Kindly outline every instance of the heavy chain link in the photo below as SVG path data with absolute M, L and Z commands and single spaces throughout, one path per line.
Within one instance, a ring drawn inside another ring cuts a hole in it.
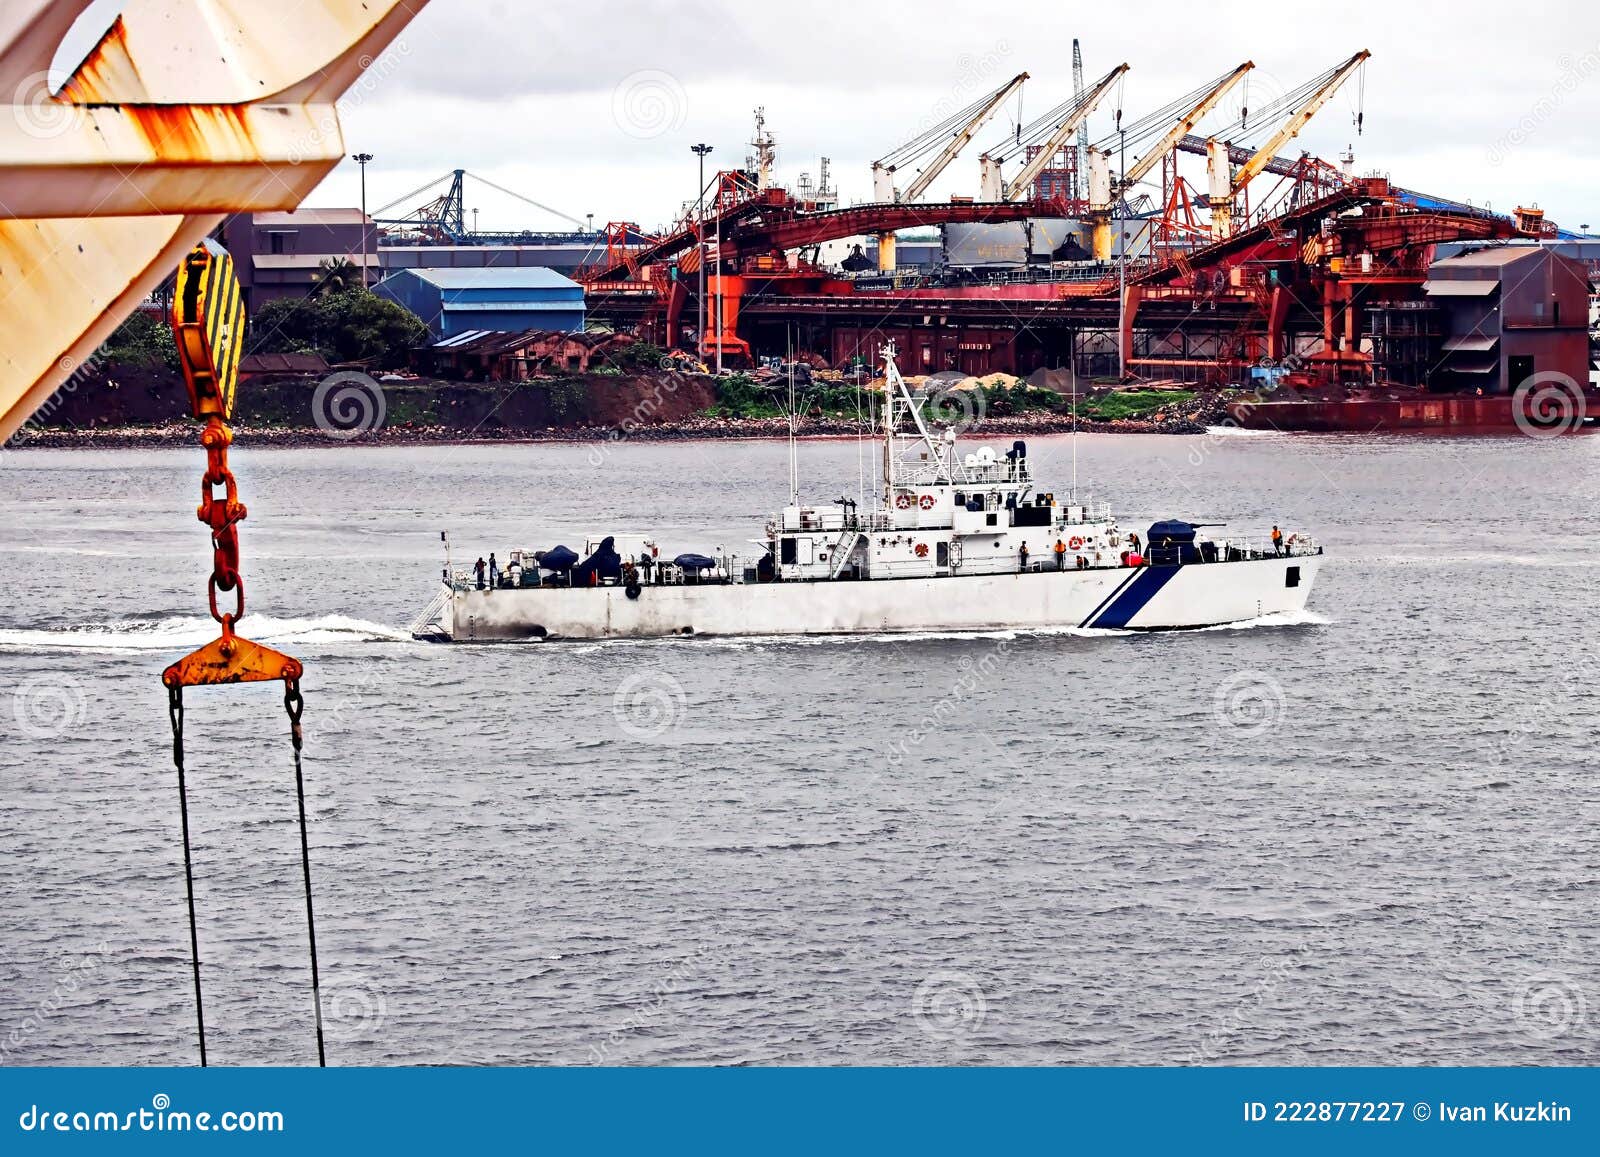
M 201 481 L 201 501 L 197 513 L 198 519 L 210 528 L 213 548 L 213 569 L 208 586 L 210 614 L 222 625 L 224 637 L 231 636 L 233 626 L 245 615 L 244 583 L 240 570 L 237 524 L 247 517 L 247 509 L 238 499 L 237 482 L 228 463 L 228 449 L 232 442 L 232 432 L 220 418 L 212 416 L 199 437 L 207 455 L 206 468 Z M 235 596 L 232 613 L 223 613 L 218 604 L 218 592 L 232 592 Z

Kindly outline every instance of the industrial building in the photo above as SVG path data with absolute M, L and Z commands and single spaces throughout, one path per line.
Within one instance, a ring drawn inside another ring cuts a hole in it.
M 252 311 L 269 301 L 285 297 L 304 297 L 310 294 L 326 268 L 340 262 L 377 269 L 378 238 L 376 225 L 358 209 L 332 208 L 303 208 L 290 212 L 261 212 L 233 214 L 223 221 L 220 240 L 230 253 L 245 296 L 246 309 Z
M 1511 245 L 1479 250 L 1436 262 L 1429 267 L 1423 291 L 1442 317 L 1438 353 L 1427 385 L 1444 392 L 1509 392 L 1539 375 L 1559 374 L 1577 383 L 1586 383 L 1589 365 L 1589 279 L 1584 264 L 1552 250 L 1532 245 Z
M 523 381 L 542 372 L 584 373 L 608 362 L 611 353 L 633 341 L 629 337 L 612 333 L 535 330 L 520 332 L 470 330 L 413 352 L 412 364 L 420 372 L 430 376 L 463 381 Z
M 436 338 L 454 337 L 470 331 L 582 331 L 585 323 L 584 288 L 569 278 L 544 268 L 488 268 L 484 269 L 410 269 L 393 272 L 372 288 L 375 293 L 404 307 L 426 323 Z

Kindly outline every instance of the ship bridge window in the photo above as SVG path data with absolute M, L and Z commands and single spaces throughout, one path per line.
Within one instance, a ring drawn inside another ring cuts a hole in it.
M 795 564 L 797 557 L 797 546 L 795 537 L 783 537 L 780 543 L 780 562 L 784 564 Z

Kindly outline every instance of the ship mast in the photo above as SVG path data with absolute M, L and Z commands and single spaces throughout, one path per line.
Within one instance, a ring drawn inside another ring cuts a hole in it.
M 792 333 L 786 326 L 788 374 L 788 398 L 790 506 L 798 506 L 797 414 L 794 373 L 794 353 Z
M 926 395 L 920 401 L 914 397 L 898 368 L 896 360 L 897 349 L 892 339 L 883 346 L 885 377 L 884 463 L 884 499 L 886 507 L 892 504 L 899 473 L 898 462 L 902 452 L 896 445 L 897 439 L 920 442 L 926 451 L 925 457 L 934 466 L 936 480 L 947 483 L 958 480 L 959 460 L 955 452 L 955 432 L 952 427 L 943 438 L 933 436 L 924 420 L 923 409 L 927 400 Z M 899 410 L 902 406 L 910 415 L 916 433 L 901 434 L 898 430 Z

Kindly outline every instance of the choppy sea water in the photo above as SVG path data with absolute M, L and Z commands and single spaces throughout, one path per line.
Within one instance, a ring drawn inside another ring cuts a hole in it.
M 1186 635 L 1044 634 L 443 647 L 412 643 L 402 628 L 433 592 L 445 527 L 461 560 L 605 532 L 657 529 L 665 548 L 738 550 L 786 493 L 786 448 L 776 443 L 237 451 L 250 614 L 241 630 L 305 658 L 308 802 L 331 1063 L 1592 1064 L 1600 1034 L 1600 803 L 1591 738 L 1600 440 L 1083 436 L 1078 476 L 1136 527 L 1170 514 L 1262 532 L 1273 522 L 1318 535 L 1330 556 L 1304 618 Z M 177 799 L 160 669 L 205 639 L 206 532 L 195 519 L 199 451 L 0 454 L 0 1049 L 2 1064 L 185 1064 L 195 1056 Z M 292 776 L 280 695 L 261 686 L 190 693 L 187 746 L 212 1063 L 303 1063 L 314 1057 Z M 802 446 L 803 493 L 855 496 L 864 467 L 853 441 Z M 1048 489 L 1066 489 L 1070 442 L 1034 439 L 1034 463 Z

